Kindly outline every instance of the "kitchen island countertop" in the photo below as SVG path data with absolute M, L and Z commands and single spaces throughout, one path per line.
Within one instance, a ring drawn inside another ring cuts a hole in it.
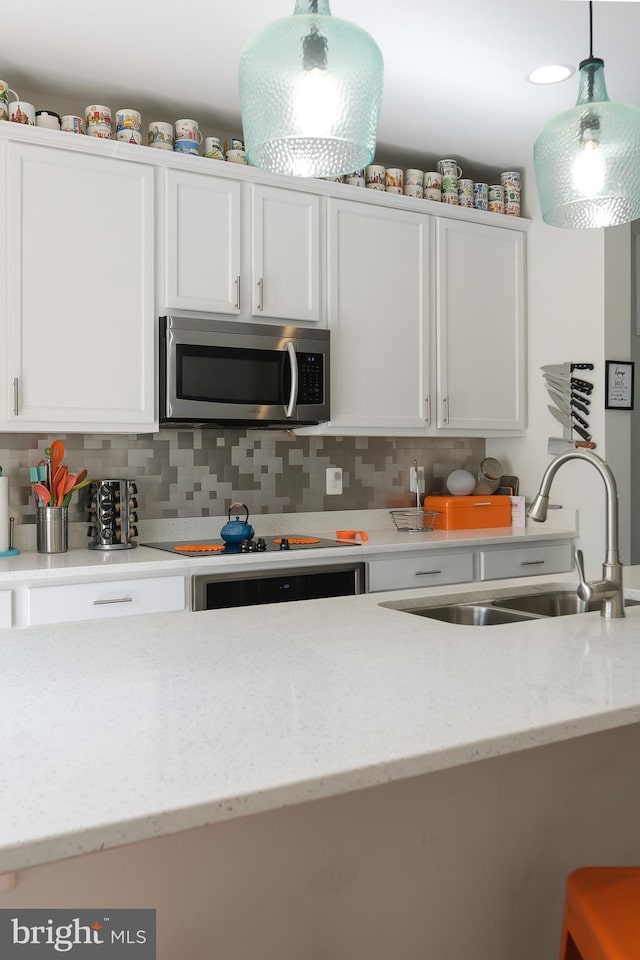
M 640 721 L 640 607 L 629 608 L 625 619 L 605 622 L 597 613 L 481 628 L 446 624 L 379 606 L 385 602 L 439 597 L 471 598 L 514 588 L 514 580 L 213 611 L 134 617 L 119 620 L 0 631 L 2 694 L 0 698 L 0 873 L 446 768 Z M 517 579 L 517 591 L 545 589 L 550 582 L 574 585 L 574 573 L 558 577 Z M 626 594 L 640 598 L 640 566 L 625 569 Z

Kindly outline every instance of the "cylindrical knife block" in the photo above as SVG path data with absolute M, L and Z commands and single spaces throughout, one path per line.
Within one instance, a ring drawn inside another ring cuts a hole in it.
M 109 550 L 130 549 L 137 546 L 134 538 L 137 536 L 137 501 L 135 496 L 137 489 L 135 480 L 101 479 L 92 482 L 89 486 L 89 509 L 88 518 L 89 522 L 88 535 L 90 539 L 88 549 Z

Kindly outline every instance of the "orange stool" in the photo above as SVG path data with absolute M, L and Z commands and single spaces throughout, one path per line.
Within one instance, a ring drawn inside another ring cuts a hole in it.
M 567 878 L 560 956 L 560 960 L 640 960 L 640 868 L 630 867 L 589 867 L 573 871 Z

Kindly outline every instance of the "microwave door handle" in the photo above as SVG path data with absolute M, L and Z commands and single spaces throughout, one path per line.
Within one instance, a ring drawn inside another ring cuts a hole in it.
M 291 387 L 289 401 L 285 408 L 285 417 L 291 418 L 297 401 L 298 385 L 298 372 L 297 357 L 294 345 L 290 340 L 286 344 L 286 349 L 290 363 L 291 381 Z

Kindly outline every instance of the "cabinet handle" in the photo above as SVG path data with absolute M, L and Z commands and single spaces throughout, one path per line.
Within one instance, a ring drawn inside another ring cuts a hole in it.
M 19 378 L 13 378 L 14 404 L 14 416 L 18 417 L 19 413 Z
M 264 280 L 262 277 L 257 280 L 258 292 L 258 298 L 257 309 L 262 312 L 264 308 L 264 296 L 263 298 L 264 290 Z
M 534 565 L 541 565 L 545 563 L 547 561 L 539 559 L 537 560 L 521 561 L 521 566 Z
M 426 424 L 430 426 L 430 398 L 426 396 L 425 401 L 425 416 Z
M 413 575 L 418 576 L 424 576 L 441 574 L 443 570 L 437 569 L 434 570 L 418 571 Z
M 133 602 L 133 597 L 122 597 L 120 598 L 106 599 L 102 599 L 93 601 L 93 605 L 101 605 L 122 603 L 126 603 Z
M 492 506 L 492 505 L 491 501 L 484 501 L 480 502 L 477 502 L 471 505 L 474 507 L 483 507 Z
M 238 275 L 235 280 L 236 295 L 235 308 L 240 311 L 241 302 L 240 301 L 240 281 L 241 279 L 239 275 Z
M 443 421 L 446 425 L 449 421 L 448 402 L 448 397 L 444 396 L 442 401 L 443 409 Z

